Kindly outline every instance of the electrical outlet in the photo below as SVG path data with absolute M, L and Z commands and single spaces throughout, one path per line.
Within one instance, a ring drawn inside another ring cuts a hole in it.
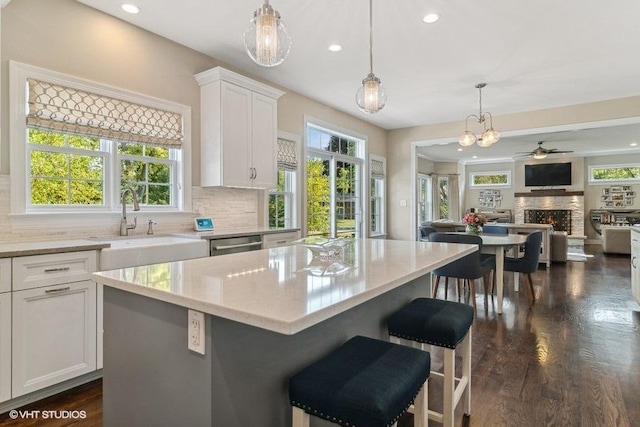
M 188 349 L 203 355 L 205 354 L 205 320 L 204 313 L 192 310 L 188 310 Z

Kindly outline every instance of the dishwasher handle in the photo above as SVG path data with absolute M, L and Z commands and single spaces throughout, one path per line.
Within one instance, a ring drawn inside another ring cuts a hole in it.
M 211 250 L 221 250 L 239 248 L 246 247 L 250 247 L 260 245 L 261 247 L 262 243 L 263 242 L 259 241 L 257 242 L 253 242 L 240 244 L 230 245 L 216 246 L 212 246 Z

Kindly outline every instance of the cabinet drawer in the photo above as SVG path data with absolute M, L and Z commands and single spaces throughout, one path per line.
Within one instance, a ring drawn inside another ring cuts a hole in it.
M 31 256 L 13 258 L 13 291 L 22 290 L 45 286 L 75 282 L 91 279 L 91 274 L 96 271 L 97 261 L 97 255 L 96 251 L 83 251 L 79 252 L 73 252 Z
M 2 258 L 0 261 L 0 294 L 2 293 L 11 291 L 11 258 Z
M 287 232 L 281 233 L 267 234 L 263 235 L 263 248 L 267 248 L 288 245 L 299 239 L 298 232 L 294 231 L 295 232 Z

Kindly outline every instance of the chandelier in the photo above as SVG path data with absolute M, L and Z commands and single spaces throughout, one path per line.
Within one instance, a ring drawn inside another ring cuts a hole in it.
M 380 79 L 373 74 L 373 25 L 372 0 L 369 0 L 369 25 L 370 29 L 369 40 L 370 47 L 369 51 L 370 57 L 370 72 L 362 81 L 362 86 L 357 90 L 356 97 L 356 102 L 359 109 L 364 112 L 370 114 L 376 113 L 384 107 L 386 102 L 386 92 L 381 83 Z
M 265 0 L 264 4 L 254 12 L 254 16 L 250 23 L 250 25 L 244 35 L 244 43 L 247 53 L 256 64 L 266 67 L 273 67 L 281 64 L 290 52 L 292 41 L 289 36 L 278 12 L 271 7 L 269 0 Z
M 481 147 L 488 147 L 495 143 L 500 139 L 500 135 L 497 131 L 493 129 L 492 118 L 491 113 L 487 112 L 483 114 L 482 109 L 482 89 L 486 87 L 486 83 L 479 83 L 474 86 L 479 90 L 479 115 L 470 115 L 466 117 L 465 126 L 465 131 L 458 141 L 461 146 L 470 146 L 477 142 L 477 145 Z M 468 130 L 468 119 L 473 118 L 477 123 L 482 124 L 483 128 L 482 134 L 478 137 L 474 132 Z M 489 116 L 489 127 L 487 130 L 487 126 L 485 114 Z

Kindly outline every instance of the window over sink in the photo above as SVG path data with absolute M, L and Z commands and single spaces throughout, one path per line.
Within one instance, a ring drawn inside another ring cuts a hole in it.
M 11 151 L 12 213 L 115 212 L 121 208 L 120 193 L 127 188 L 133 189 L 142 205 L 150 206 L 155 211 L 181 211 L 190 204 L 185 187 L 190 184 L 190 173 L 186 173 L 185 163 L 190 159 L 190 107 L 184 106 L 29 65 L 10 62 L 11 113 Z

